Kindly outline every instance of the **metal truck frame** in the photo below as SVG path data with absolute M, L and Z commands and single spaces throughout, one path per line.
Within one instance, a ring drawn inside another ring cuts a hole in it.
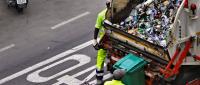
M 162 48 L 164 47 L 149 42 L 119 29 L 119 27 L 116 23 L 125 18 L 130 11 L 130 9 L 125 7 L 119 11 L 114 14 L 112 6 L 108 12 L 107 16 L 113 16 L 108 18 L 104 22 L 104 26 L 106 30 L 106 33 L 104 37 L 100 42 L 103 47 L 108 50 L 108 58 L 110 61 L 107 65 L 109 71 L 113 71 L 112 65 L 124 56 L 128 54 L 128 53 L 132 53 L 139 56 L 147 61 L 148 61 L 148 65 L 145 66 L 146 82 L 147 85 L 200 85 L 200 28 L 197 27 L 200 26 L 200 18 L 197 17 L 200 15 L 200 0 L 183 0 L 182 3 L 178 9 L 173 24 L 171 25 L 169 33 L 167 39 L 167 48 Z M 192 15 L 189 6 L 192 4 L 197 4 L 196 15 Z M 154 0 L 149 0 L 144 4 L 149 4 Z M 121 14 L 124 9 L 127 13 L 125 14 Z M 121 1 L 119 0 L 113 0 L 112 3 L 116 1 Z M 130 2 L 135 0 L 129 0 Z M 119 13 L 119 17 L 117 16 Z M 117 19 L 113 19 L 117 17 Z M 115 10 L 116 12 L 116 7 Z

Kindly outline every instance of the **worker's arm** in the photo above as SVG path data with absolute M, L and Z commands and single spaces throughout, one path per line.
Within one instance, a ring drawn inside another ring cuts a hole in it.
M 98 34 L 99 30 L 98 28 L 95 28 L 94 33 L 93 46 L 93 47 L 97 50 L 101 49 L 98 47 L 100 47 L 97 41 Z
M 94 39 L 98 40 L 97 39 L 99 31 L 99 29 L 97 28 L 95 28 L 94 33 Z
M 99 49 L 99 45 L 97 41 L 98 33 L 99 33 L 99 29 L 102 28 L 102 21 L 103 21 L 101 16 L 99 15 L 98 15 L 95 26 L 94 35 L 93 43 L 93 47 L 97 50 Z

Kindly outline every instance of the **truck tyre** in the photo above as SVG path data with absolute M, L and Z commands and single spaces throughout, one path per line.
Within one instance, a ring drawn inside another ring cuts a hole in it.
M 183 66 L 183 68 L 181 68 L 180 73 L 177 77 L 173 83 L 173 85 L 200 85 L 200 66 Z

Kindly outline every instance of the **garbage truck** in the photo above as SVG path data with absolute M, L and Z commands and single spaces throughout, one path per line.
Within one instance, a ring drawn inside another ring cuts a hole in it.
M 144 0 L 141 2 L 136 2 L 142 0 L 112 0 L 111 6 L 108 10 L 106 14 L 106 18 L 103 24 L 105 28 L 105 36 L 101 39 L 100 44 L 107 50 L 109 62 L 107 62 L 108 71 L 112 72 L 114 70 L 113 65 L 118 61 L 129 54 L 133 54 L 145 60 L 147 63 L 144 67 L 145 78 L 143 82 L 147 85 L 200 85 L 200 4 L 200 0 Z

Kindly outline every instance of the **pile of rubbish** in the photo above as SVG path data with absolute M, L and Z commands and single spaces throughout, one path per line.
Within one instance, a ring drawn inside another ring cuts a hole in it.
M 133 9 L 128 18 L 120 23 L 120 29 L 129 33 L 130 34 L 137 36 L 150 42 L 161 46 L 166 47 L 167 45 L 166 38 L 168 34 L 170 26 L 172 25 L 176 14 L 176 12 L 182 1 L 183 0 L 168 0 L 164 1 L 158 0 L 153 0 L 153 2 L 149 4 L 145 4 L 145 3 L 140 4 L 134 9 Z

